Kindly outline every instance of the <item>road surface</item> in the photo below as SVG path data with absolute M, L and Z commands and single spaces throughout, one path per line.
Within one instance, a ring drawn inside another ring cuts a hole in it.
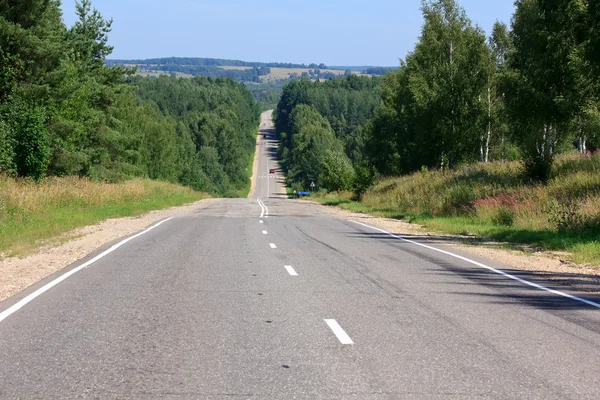
M 438 252 L 446 246 L 429 246 L 422 238 L 412 237 L 410 243 L 380 231 L 332 216 L 309 204 L 284 198 L 278 178 L 265 178 L 274 166 L 274 137 L 271 131 L 260 156 L 256 199 L 226 199 L 186 216 L 168 220 L 123 243 L 119 241 L 0 305 L 0 399 L 55 399 L 59 398 L 138 399 L 316 399 L 462 399 L 479 398 L 536 399 L 600 399 L 600 310 L 595 306 L 600 300 L 559 286 L 555 293 L 546 290 L 551 284 L 482 259 Z M 494 267 L 513 275 L 506 277 Z

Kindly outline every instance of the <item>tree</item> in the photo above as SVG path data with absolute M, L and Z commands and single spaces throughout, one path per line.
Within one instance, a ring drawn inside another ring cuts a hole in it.
M 484 102 L 480 100 L 486 96 L 493 70 L 490 66 L 490 51 L 485 42 L 485 37 L 481 29 L 472 26 L 463 9 L 453 0 L 423 1 L 422 8 L 425 21 L 420 39 L 414 51 L 408 55 L 398 71 L 390 73 L 385 82 L 381 109 L 373 124 L 369 137 L 370 154 L 375 155 L 379 173 L 411 172 L 424 166 L 452 167 L 460 163 L 476 160 L 480 152 L 482 137 L 488 119 Z
M 512 22 L 512 39 L 515 47 L 510 57 L 511 72 L 508 76 L 511 90 L 507 100 L 516 137 L 526 157 L 526 171 L 533 180 L 546 181 L 550 176 L 554 155 L 563 143 L 567 142 L 571 135 L 569 128 L 572 118 L 581 111 L 583 97 L 576 79 L 580 73 L 580 42 L 577 37 L 577 17 L 574 8 L 578 2 L 571 0 L 559 0 L 550 2 L 541 0 L 517 0 L 517 9 Z
M 488 44 L 490 48 L 490 61 L 488 65 L 489 70 L 487 74 L 488 78 L 487 91 L 485 98 L 485 102 L 487 110 L 486 121 L 486 132 L 481 138 L 480 161 L 485 162 L 489 162 L 490 154 L 490 148 L 493 142 L 493 131 L 496 133 L 500 140 L 499 146 L 501 159 L 505 160 L 506 134 L 507 130 L 504 100 L 505 93 L 502 90 L 501 83 L 507 68 L 507 64 L 512 45 L 508 28 L 505 24 L 497 21 L 492 28 L 492 34 L 488 40 Z

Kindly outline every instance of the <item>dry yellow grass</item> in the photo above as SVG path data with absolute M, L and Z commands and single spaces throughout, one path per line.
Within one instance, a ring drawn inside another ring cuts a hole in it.
M 151 210 L 160 209 L 192 202 L 207 197 L 206 195 L 174 184 L 140 179 L 117 184 L 102 183 L 74 177 L 60 178 L 50 178 L 37 182 L 0 176 L 0 253 L 7 255 L 23 254 L 39 246 L 41 241 L 54 240 L 64 233 L 78 227 L 96 223 L 109 218 L 140 215 Z

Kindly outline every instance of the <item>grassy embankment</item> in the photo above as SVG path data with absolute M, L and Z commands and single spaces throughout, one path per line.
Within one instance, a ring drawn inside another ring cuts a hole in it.
M 37 182 L 17 180 L 0 175 L 0 254 L 13 256 L 26 254 L 44 244 L 60 243 L 64 239 L 61 235 L 75 228 L 97 223 L 110 218 L 137 216 L 152 210 L 162 209 L 193 202 L 208 197 L 205 193 L 196 192 L 191 189 L 168 183 L 146 180 L 134 180 L 116 184 L 101 183 L 78 178 L 50 178 Z
M 494 239 L 512 244 L 527 244 L 539 249 L 570 252 L 572 256 L 572 261 L 600 266 L 600 153 L 592 157 L 582 158 L 574 155 L 564 156 L 557 160 L 554 170 L 554 176 L 547 186 L 525 184 L 519 163 L 511 163 L 471 166 L 444 174 L 438 171 L 425 171 L 402 177 L 381 179 L 363 196 L 360 202 L 351 201 L 352 193 L 337 193 L 312 197 L 325 204 L 336 205 L 354 211 L 405 220 L 424 225 L 431 230 L 452 234 L 471 235 Z
M 247 170 L 248 181 L 243 189 L 239 191 L 239 196 L 237 197 L 243 198 L 247 198 L 251 189 L 251 178 L 253 174 L 253 168 L 254 160 L 256 155 L 255 151 L 251 156 Z

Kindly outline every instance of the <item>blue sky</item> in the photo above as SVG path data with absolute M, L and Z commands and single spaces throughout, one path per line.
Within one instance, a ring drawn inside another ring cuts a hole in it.
M 93 0 L 93 4 L 105 17 L 114 19 L 113 31 L 110 36 L 110 44 L 116 47 L 111 58 L 130 59 L 176 56 L 183 57 L 205 57 L 238 59 L 246 61 L 309 63 L 324 63 L 330 65 L 368 65 L 393 66 L 412 49 L 419 35 L 422 22 L 419 0 L 313 0 L 295 1 L 269 0 Z M 509 23 L 514 9 L 514 0 L 462 0 L 462 4 L 470 19 L 489 32 L 494 22 L 500 20 Z M 64 20 L 69 27 L 75 20 L 74 8 L 75 0 L 63 0 Z

